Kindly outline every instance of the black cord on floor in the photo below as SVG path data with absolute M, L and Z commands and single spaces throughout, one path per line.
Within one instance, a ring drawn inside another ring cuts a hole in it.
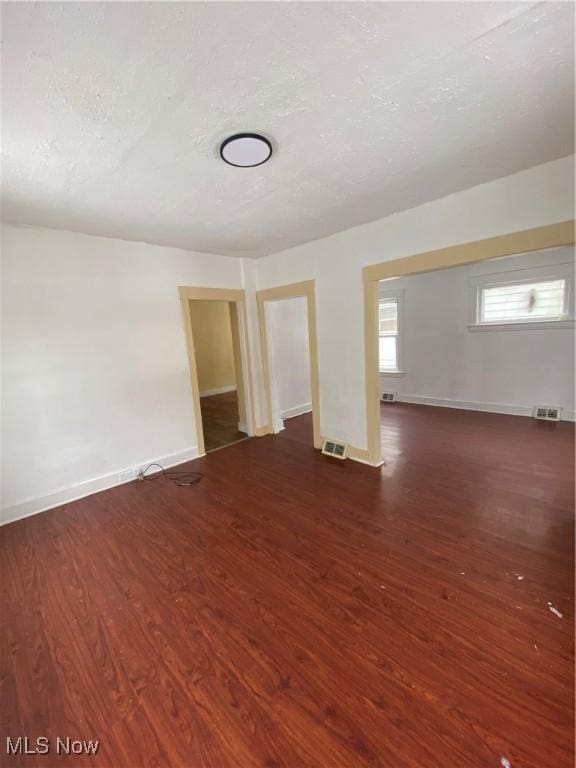
M 203 477 L 202 473 L 183 470 L 175 470 L 165 469 L 161 464 L 155 463 L 151 463 L 138 474 L 138 479 L 142 481 L 147 480 L 154 480 L 162 477 L 174 482 L 177 486 L 184 487 L 190 487 L 200 482 Z M 157 467 L 160 471 L 149 475 L 145 474 L 153 467 Z

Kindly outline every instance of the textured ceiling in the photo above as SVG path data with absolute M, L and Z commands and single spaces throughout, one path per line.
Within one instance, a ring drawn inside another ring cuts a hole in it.
M 6 220 L 223 254 L 258 256 L 311 240 L 573 152 L 574 7 L 572 3 L 480 2 L 273 3 L 236 2 L 226 3 L 18 3 L 3 3 L 3 213 Z M 234 169 L 217 158 L 217 144 L 228 134 L 244 130 L 263 132 L 273 140 L 276 149 L 271 163 L 252 169 Z

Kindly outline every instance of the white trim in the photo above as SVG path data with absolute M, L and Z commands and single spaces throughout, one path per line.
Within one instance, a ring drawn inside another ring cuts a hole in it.
M 367 460 L 360 458 L 356 456 L 348 455 L 347 458 L 348 459 L 367 466 L 374 467 L 380 467 L 384 465 L 386 461 L 382 460 L 375 464 Z
M 285 429 L 284 423 L 281 417 L 274 417 L 273 422 L 272 428 L 273 434 L 277 434 Z
M 200 398 L 208 397 L 211 396 L 230 392 L 237 391 L 237 385 L 232 385 L 216 388 L 200 391 Z
M 161 457 L 140 461 L 136 467 L 124 468 L 67 487 L 61 488 L 45 496 L 29 499 L 9 507 L 3 508 L 0 514 L 0 525 L 16 521 L 83 498 L 88 496 L 135 480 L 137 473 L 151 463 L 161 463 L 166 469 L 195 459 L 199 457 L 197 446 L 195 446 L 184 450 Z M 120 480 L 120 475 L 126 475 L 125 479 Z
M 379 372 L 381 376 L 401 377 L 406 375 L 406 371 L 402 370 L 380 370 Z
M 397 402 L 402 402 L 427 405 L 433 406 L 503 414 L 532 417 L 534 406 L 530 406 L 484 402 L 459 400 L 426 396 L 407 394 L 398 394 L 396 398 Z M 563 408 L 561 410 L 561 421 L 576 421 L 576 412 Z
M 310 402 L 299 405 L 283 410 L 281 410 L 280 415 L 281 419 L 287 419 L 301 415 L 312 411 L 312 403 Z
M 525 321 L 494 323 L 469 323 L 467 327 L 471 331 L 483 331 L 538 330 L 567 329 L 573 329 L 575 325 L 574 319 L 564 318 L 560 319 L 556 319 L 533 321 Z

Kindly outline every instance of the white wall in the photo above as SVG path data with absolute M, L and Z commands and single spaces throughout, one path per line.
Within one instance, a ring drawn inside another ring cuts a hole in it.
M 360 448 L 366 447 L 362 266 L 423 251 L 569 219 L 574 213 L 573 158 L 565 158 L 255 262 L 52 230 L 3 226 L 3 502 L 5 519 L 16 518 L 118 482 L 118 472 L 157 458 L 174 464 L 196 455 L 195 429 L 183 324 L 177 285 L 246 288 L 256 425 L 266 422 L 255 290 L 310 279 L 316 280 L 320 383 L 320 416 L 322 432 Z
M 563 265 L 574 278 L 574 249 L 567 247 L 381 282 L 381 291 L 401 291 L 403 303 L 401 336 L 404 376 L 381 375 L 381 388 L 398 392 L 401 400 L 532 416 L 533 405 L 560 405 L 563 409 L 563 418 L 574 419 L 574 328 L 554 327 L 519 330 L 504 329 L 470 330 L 475 277 L 501 275 L 504 281 L 511 271 Z
M 238 288 L 243 284 L 241 259 L 186 252 L 174 249 L 52 230 L 3 226 L 3 256 L 3 503 L 5 519 L 15 518 L 118 482 L 118 472 L 158 458 L 167 463 L 182 462 L 196 455 L 195 425 L 182 313 L 178 293 L 178 285 Z
M 265 304 L 271 373 L 271 384 L 273 404 L 273 420 L 289 418 L 311 410 L 311 388 L 308 332 L 307 300 L 304 296 L 277 301 L 270 301 Z
M 316 280 L 317 326 L 319 349 L 320 415 L 322 433 L 349 442 L 357 448 L 366 448 L 366 422 L 362 269 L 365 265 L 404 257 L 417 253 L 571 219 L 574 214 L 574 156 L 536 167 L 362 226 L 261 259 L 258 263 L 260 287 L 264 288 L 311 279 Z

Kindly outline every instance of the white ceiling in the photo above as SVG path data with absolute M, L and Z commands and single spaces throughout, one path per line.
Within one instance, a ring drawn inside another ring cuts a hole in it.
M 6 220 L 222 254 L 260 256 L 327 235 L 573 152 L 574 7 L 572 3 L 488 2 L 262 3 L 249 2 L 167 3 L 22 3 L 3 3 L 3 206 Z M 221 162 L 216 146 L 227 134 L 245 130 L 262 132 L 273 139 L 276 153 L 267 165 L 239 170 Z

